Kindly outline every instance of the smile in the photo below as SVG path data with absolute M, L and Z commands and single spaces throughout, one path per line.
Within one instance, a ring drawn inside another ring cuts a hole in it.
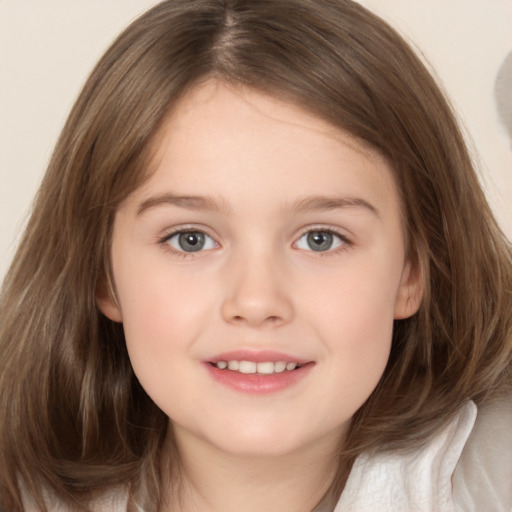
M 298 363 L 294 362 L 279 361 L 275 362 L 270 361 L 262 362 L 258 362 L 242 360 L 235 360 L 223 361 L 221 360 L 214 364 L 218 369 L 238 372 L 244 374 L 251 374 L 270 375 L 294 370 L 302 366 Z
M 223 353 L 202 362 L 213 380 L 220 384 L 238 392 L 259 395 L 270 394 L 285 390 L 296 385 L 307 376 L 316 364 L 314 361 L 283 353 L 270 350 L 238 350 Z

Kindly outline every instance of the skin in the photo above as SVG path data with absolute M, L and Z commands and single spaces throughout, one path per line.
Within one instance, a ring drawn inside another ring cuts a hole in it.
M 124 324 L 127 346 L 135 373 L 148 394 L 171 419 L 184 468 L 185 490 L 182 510 L 309 511 L 328 488 L 335 466 L 332 455 L 343 438 L 351 418 L 377 385 L 388 359 L 394 319 L 414 315 L 419 305 L 422 284 L 406 259 L 399 197 L 389 165 L 382 157 L 341 131 L 294 106 L 250 90 L 209 81 L 191 90 L 172 111 L 159 136 L 149 179 L 120 206 L 115 219 L 111 254 L 116 297 L 98 297 L 99 306 L 108 317 Z M 311 369 L 296 384 L 274 393 L 255 395 L 234 390 L 214 380 L 204 364 L 217 354 L 240 349 L 251 351 L 274 350 L 311 362 Z M 204 250 L 184 252 L 175 229 L 207 233 Z M 321 251 L 312 250 L 307 233 L 334 230 L 332 247 Z M 175 199 L 182 196 L 204 198 L 200 201 Z

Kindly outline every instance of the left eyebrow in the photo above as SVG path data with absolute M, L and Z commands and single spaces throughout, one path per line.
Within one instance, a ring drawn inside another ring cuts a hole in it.
M 318 211 L 351 208 L 362 208 L 370 212 L 377 217 L 380 218 L 380 212 L 374 205 L 364 199 L 356 197 L 323 196 L 322 196 L 310 196 L 301 198 L 292 203 L 291 210 L 296 213 L 303 212 L 313 212 Z

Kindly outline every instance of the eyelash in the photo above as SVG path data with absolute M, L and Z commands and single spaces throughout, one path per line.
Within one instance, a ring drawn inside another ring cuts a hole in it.
M 312 249 L 306 252 L 312 253 L 316 256 L 323 257 L 327 257 L 336 255 L 349 249 L 353 246 L 352 240 L 348 237 L 335 229 L 331 228 L 327 228 L 322 226 L 313 226 L 303 231 L 294 244 L 295 245 L 304 237 L 311 233 L 325 233 L 333 236 L 339 239 L 341 243 L 341 245 L 332 249 L 329 249 L 325 251 L 315 251 Z
M 158 240 L 158 244 L 162 246 L 165 250 L 171 253 L 172 255 L 183 258 L 183 259 L 192 258 L 197 255 L 193 252 L 181 251 L 174 248 L 168 243 L 174 236 L 186 233 L 199 233 L 204 235 L 213 240 L 215 239 L 210 235 L 203 229 L 191 226 L 189 227 L 185 226 L 173 230 L 164 235 L 163 237 Z M 204 252 L 200 250 L 199 252 Z
M 341 245 L 333 249 L 329 249 L 325 251 L 315 251 L 311 248 L 308 252 L 312 253 L 316 256 L 325 257 L 334 255 L 347 250 L 353 246 L 353 242 L 345 235 L 334 229 L 320 226 L 314 226 L 303 231 L 293 244 L 294 246 L 304 237 L 311 233 L 325 233 L 337 238 L 341 241 Z M 202 229 L 191 226 L 189 227 L 181 227 L 171 231 L 158 240 L 158 244 L 162 246 L 167 251 L 174 255 L 184 259 L 188 258 L 192 258 L 196 256 L 195 252 L 180 251 L 170 246 L 169 242 L 174 236 L 186 233 L 197 233 L 202 234 L 214 241 L 214 238 Z M 203 250 L 199 250 L 198 253 L 204 252 Z

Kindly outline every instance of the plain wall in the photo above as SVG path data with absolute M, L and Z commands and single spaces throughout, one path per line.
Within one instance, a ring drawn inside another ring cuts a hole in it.
M 70 108 L 91 68 L 118 32 L 139 14 L 158 2 L 151 0 L 0 0 L 0 281 L 6 271 L 30 209 L 31 202 L 49 159 L 53 147 Z M 473 149 L 487 194 L 498 219 L 508 236 L 512 239 L 512 115 L 510 57 L 508 71 L 499 70 L 512 50 L 512 0 L 361 0 L 365 4 L 398 28 L 419 50 L 431 64 L 455 106 L 468 133 L 468 142 Z M 496 101 L 497 87 L 500 100 Z

